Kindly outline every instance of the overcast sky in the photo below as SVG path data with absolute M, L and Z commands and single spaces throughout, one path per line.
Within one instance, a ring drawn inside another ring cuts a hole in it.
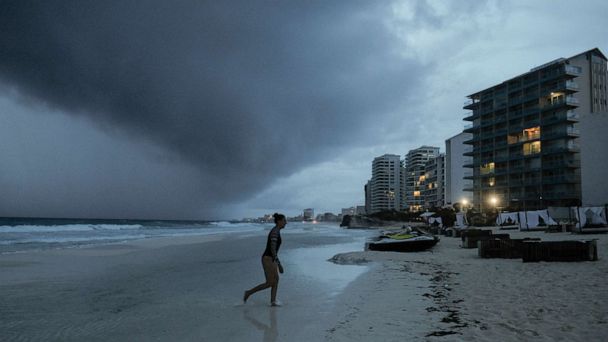
M 470 1 L 130 1 L 15 1 L 0 2 L 0 216 L 185 219 L 226 219 L 259 216 L 277 211 L 294 216 L 310 206 L 320 213 L 364 203 L 363 185 L 371 175 L 371 159 L 384 153 L 403 154 L 422 145 L 436 145 L 445 150 L 444 140 L 462 131 L 465 96 L 557 58 L 568 57 L 595 47 L 608 53 L 607 1 Z

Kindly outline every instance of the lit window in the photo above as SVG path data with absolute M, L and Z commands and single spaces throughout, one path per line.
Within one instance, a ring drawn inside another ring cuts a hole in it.
M 482 165 L 480 168 L 480 173 L 482 174 L 486 174 L 494 172 L 495 167 L 495 163 L 493 162 L 489 162 L 491 163 L 482 164 Z
M 523 154 L 526 155 L 536 154 L 541 152 L 541 142 L 539 141 L 534 141 L 536 142 L 527 143 L 523 145 Z
M 414 191 L 413 193 L 414 197 L 419 197 L 420 195 L 420 191 Z

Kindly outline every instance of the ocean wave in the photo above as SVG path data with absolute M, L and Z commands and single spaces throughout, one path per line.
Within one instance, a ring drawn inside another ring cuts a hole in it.
M 7 226 L 0 226 L 0 233 L 39 233 L 62 232 L 82 232 L 100 230 L 137 230 L 142 228 L 140 224 L 128 225 L 96 224 L 72 224 L 70 225 L 29 225 Z
M 148 237 L 144 235 L 118 235 L 120 236 L 91 237 L 93 236 L 83 237 L 44 237 L 25 239 L 18 241 L 0 241 L 0 245 L 11 245 L 39 243 L 52 244 L 58 243 L 63 244 L 87 242 L 100 242 L 105 241 L 110 242 L 125 241 L 129 240 L 144 239 Z

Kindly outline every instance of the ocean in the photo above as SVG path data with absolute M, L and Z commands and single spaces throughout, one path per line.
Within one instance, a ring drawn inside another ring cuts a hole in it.
M 97 219 L 60 219 L 38 218 L 0 218 L 0 254 L 40 250 L 84 247 L 84 246 L 121 243 L 136 240 L 152 238 L 192 236 L 227 234 L 238 234 L 239 236 L 264 234 L 274 226 L 269 223 L 248 223 L 221 221 L 184 221 Z M 351 232 L 347 234 L 334 223 L 289 222 L 284 234 L 292 234 L 316 232 L 328 236 L 361 235 Z
M 210 235 L 219 234 L 240 234 L 260 232 L 273 225 L 267 224 L 245 223 L 233 223 L 225 221 L 173 221 L 129 220 L 79 219 L 18 218 L 0 218 L 0 254 L 37 250 L 64 248 L 72 248 L 98 244 L 119 243 L 140 239 L 168 237 Z

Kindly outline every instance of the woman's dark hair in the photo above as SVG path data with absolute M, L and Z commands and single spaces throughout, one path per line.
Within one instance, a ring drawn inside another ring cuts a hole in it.
M 283 214 L 275 213 L 273 214 L 274 220 L 274 222 L 277 223 L 281 220 L 285 220 L 285 216 Z

